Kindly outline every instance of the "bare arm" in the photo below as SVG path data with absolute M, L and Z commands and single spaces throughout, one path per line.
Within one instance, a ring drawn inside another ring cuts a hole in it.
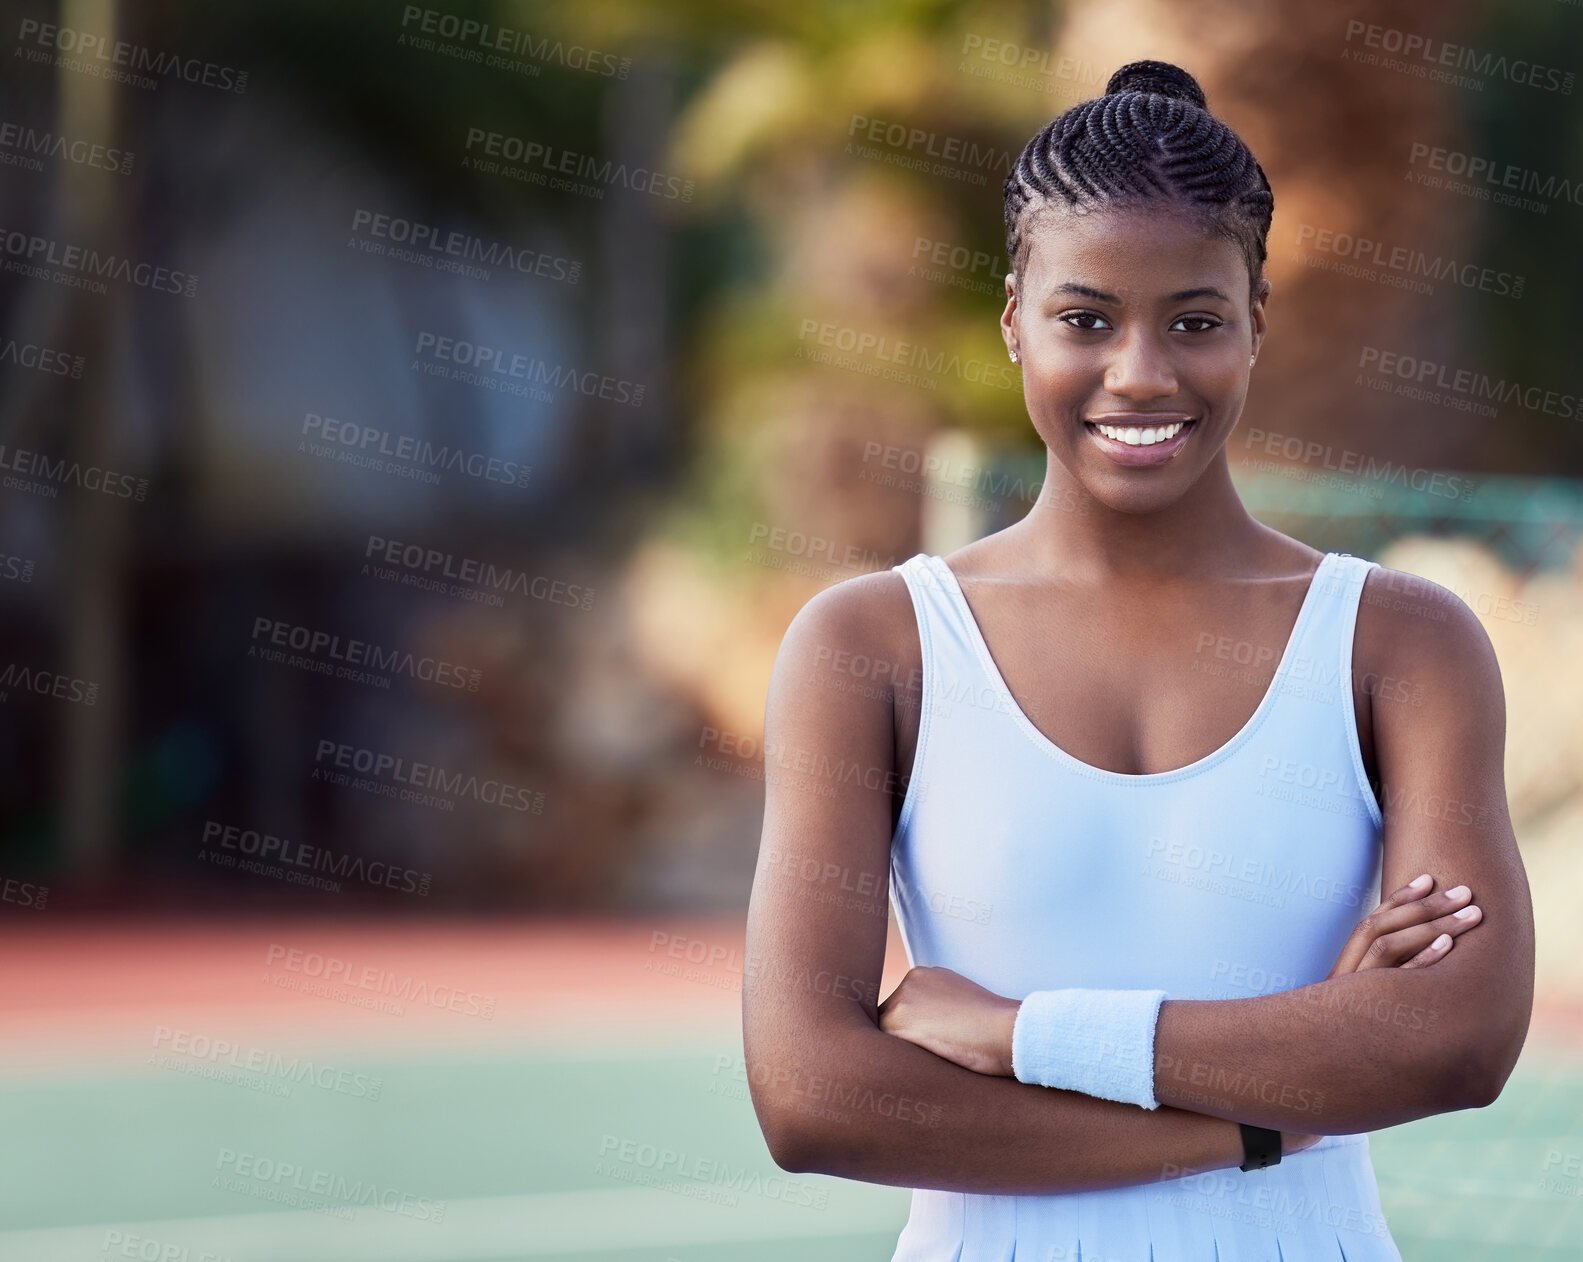
M 743 994 L 744 1041 L 752 1101 L 771 1154 L 785 1170 L 816 1171 L 877 1183 L 983 1193 L 1033 1194 L 1145 1183 L 1241 1163 L 1241 1134 L 1235 1122 L 1172 1107 L 1149 1110 L 975 1073 L 879 1029 L 877 1011 L 887 925 L 891 790 L 896 778 L 892 702 L 845 666 L 847 652 L 894 662 L 893 636 L 914 626 L 910 600 L 899 576 L 887 573 L 850 580 L 817 595 L 792 621 L 777 657 L 765 718 L 766 801 L 764 830 L 749 911 Z
M 1368 672 L 1384 822 L 1382 890 L 1402 885 L 1420 872 L 1434 872 L 1444 887 L 1465 883 L 1483 914 L 1483 932 L 1469 934 L 1434 968 L 1364 970 L 1267 997 L 1222 1001 L 1166 1001 L 1156 1031 L 1156 1097 L 1162 1102 L 1272 1128 L 1350 1133 L 1387 1127 L 1437 1113 L 1488 1105 L 1499 1096 L 1525 1040 L 1533 998 L 1534 932 L 1529 890 L 1509 817 L 1503 774 L 1505 708 L 1499 668 L 1484 630 L 1460 599 L 1422 580 L 1373 571 L 1359 615 L 1354 669 Z

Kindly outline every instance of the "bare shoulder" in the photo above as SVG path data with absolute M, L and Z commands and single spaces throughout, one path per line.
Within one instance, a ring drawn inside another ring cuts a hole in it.
M 905 791 L 905 777 L 898 777 L 898 714 L 897 695 L 922 674 L 905 655 L 906 638 L 913 622 L 910 592 L 902 575 L 887 571 L 854 577 L 828 587 L 809 599 L 790 621 L 775 659 L 765 711 L 766 836 L 774 853 L 821 854 L 844 863 L 869 865 L 865 870 L 882 871 L 893 827 L 892 806 Z
M 922 689 L 921 649 L 911 594 L 901 573 L 888 569 L 846 579 L 820 591 L 803 605 L 788 625 L 775 660 L 766 705 L 766 733 L 794 735 L 833 747 L 857 740 L 891 750 L 899 721 L 905 724 Z
M 905 659 L 908 640 L 915 640 L 913 603 L 905 580 L 897 571 L 887 569 L 846 579 L 827 587 L 808 600 L 793 618 L 783 638 L 777 664 L 805 670 L 823 666 L 846 670 L 845 659 L 858 656 L 873 662 L 892 663 Z
M 1357 612 L 1354 654 L 1355 666 L 1379 686 L 1369 689 L 1376 700 L 1390 696 L 1384 687 L 1394 680 L 1397 693 L 1414 699 L 1412 707 L 1429 715 L 1444 715 L 1457 710 L 1475 710 L 1487 720 L 1494 713 L 1504 714 L 1504 696 L 1498 662 L 1489 637 L 1474 611 L 1454 592 L 1423 577 L 1377 566 L 1366 577 Z

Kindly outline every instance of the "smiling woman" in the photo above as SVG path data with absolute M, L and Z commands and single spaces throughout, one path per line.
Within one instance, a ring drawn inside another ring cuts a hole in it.
M 1009 259 L 1002 330 L 1048 463 L 1040 498 L 1021 522 L 943 557 L 927 554 L 822 591 L 792 620 L 775 663 L 765 743 L 806 755 L 766 769 L 766 814 L 744 965 L 744 1037 L 755 1110 L 780 1165 L 915 1189 L 895 1262 L 1038 1258 L 1398 1260 L 1380 1205 L 1365 1132 L 1495 1100 L 1522 1049 L 1533 996 L 1533 930 L 1528 891 L 1505 804 L 1503 688 L 1489 643 L 1473 614 L 1450 593 L 1420 581 L 1421 603 L 1362 599 L 1395 577 L 1367 560 L 1313 549 L 1254 521 L 1237 496 L 1225 454 L 1267 326 L 1264 258 L 1274 200 L 1261 167 L 1180 67 L 1136 61 L 1033 137 L 1004 185 Z M 913 968 L 880 1004 L 886 907 L 821 888 L 833 875 L 888 890 Z M 897 663 L 892 689 L 850 689 L 838 665 L 861 656 Z M 1450 794 L 1479 806 L 1455 823 L 1418 805 Z M 920 1104 L 904 1114 L 863 1103 L 901 1097 Z M 809 1107 L 812 1095 L 852 1102 L 847 1110 Z M 1413 684 L 1387 693 L 1370 684 L 1386 677 Z M 840 992 L 799 980 L 844 977 Z

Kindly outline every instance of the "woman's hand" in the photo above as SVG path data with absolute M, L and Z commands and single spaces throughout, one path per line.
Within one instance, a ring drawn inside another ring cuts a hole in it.
M 878 1010 L 880 1028 L 976 1073 L 1012 1077 L 1012 1034 L 1020 1002 L 992 992 L 949 969 L 924 966 L 912 968 Z M 1456 936 L 1481 923 L 1481 913 L 1466 886 L 1435 893 L 1433 878 L 1426 874 L 1383 899 L 1376 909 L 1357 923 L 1328 977 L 1382 967 L 1423 968 L 1445 957 Z M 1324 1136 L 1282 1132 L 1282 1155 L 1300 1152 L 1318 1142 Z M 1459 909 L 1472 912 L 1458 918 Z
M 1465 885 L 1434 894 L 1434 879 L 1427 873 L 1386 897 L 1373 912 L 1363 918 L 1351 934 L 1327 979 L 1364 969 L 1390 967 L 1415 968 L 1427 967 L 1446 957 L 1457 935 L 1481 923 L 1481 910 L 1470 902 L 1472 894 Z M 1284 1156 L 1308 1147 L 1322 1136 L 1282 1132 Z M 1471 912 L 1463 917 L 1455 915 L 1459 908 Z
M 1482 911 L 1471 902 L 1471 891 L 1464 885 L 1434 894 L 1434 879 L 1427 873 L 1385 898 L 1373 912 L 1363 918 L 1351 934 L 1328 977 L 1375 968 L 1392 967 L 1415 968 L 1428 967 L 1447 955 L 1456 936 L 1481 923 Z
M 880 1028 L 976 1073 L 1012 1077 L 1011 1053 L 1013 1028 L 1020 1002 L 996 994 L 944 967 L 921 966 L 911 968 L 878 1009 Z

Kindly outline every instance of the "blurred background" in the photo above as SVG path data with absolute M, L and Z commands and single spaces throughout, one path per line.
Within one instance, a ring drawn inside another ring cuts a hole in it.
M 820 588 L 927 551 L 941 554 L 1019 519 L 1037 495 L 1044 461 L 995 327 L 1005 294 L 1000 182 L 1032 133 L 1139 56 L 1179 62 L 1258 155 L 1275 189 L 1270 329 L 1230 458 L 1254 514 L 1315 546 L 1362 555 L 1445 584 L 1477 611 L 1499 654 L 1509 702 L 1507 784 L 1539 921 L 1539 1007 L 1520 1069 L 1497 1105 L 1376 1133 L 1373 1152 L 1390 1225 L 1407 1258 L 1583 1257 L 1583 924 L 1570 897 L 1583 869 L 1583 434 L 1578 330 L 1583 319 L 1583 9 L 1565 3 L 1399 0 L 1274 3 L 639 0 L 201 5 L 184 0 L 18 0 L 0 38 L 0 1118 L 0 1258 L 581 1259 L 886 1259 L 906 1213 L 905 1191 L 775 1171 L 752 1119 L 739 1034 L 742 925 L 762 820 L 762 712 L 770 667 L 789 618 Z

